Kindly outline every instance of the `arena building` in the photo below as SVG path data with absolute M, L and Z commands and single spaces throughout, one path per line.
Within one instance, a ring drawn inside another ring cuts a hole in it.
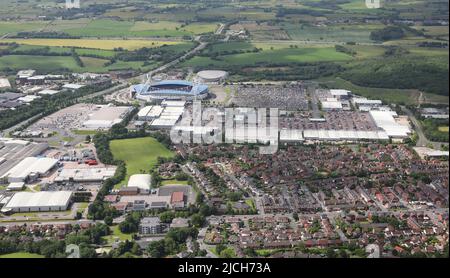
M 131 87 L 131 94 L 138 99 L 146 101 L 159 100 L 184 100 L 205 99 L 208 95 L 208 86 L 200 84 L 195 84 L 187 81 L 177 80 L 166 80 L 151 85 L 141 84 L 135 85 Z
M 203 70 L 205 71 L 200 71 L 197 73 L 197 77 L 199 81 L 207 83 L 220 82 L 222 82 L 227 78 L 228 74 L 226 71 L 216 70 Z

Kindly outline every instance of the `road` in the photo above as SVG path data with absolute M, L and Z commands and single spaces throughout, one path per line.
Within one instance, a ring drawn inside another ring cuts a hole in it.
M 146 80 L 145 84 L 149 84 L 151 81 L 151 77 L 157 73 L 164 71 L 173 66 L 177 64 L 181 61 L 190 56 L 204 49 L 208 44 L 208 43 L 200 41 L 201 37 L 196 37 L 195 40 L 200 43 L 199 44 L 199 45 L 192 49 L 190 51 L 183 55 L 170 62 L 150 71 L 150 72 L 141 75 L 136 78 Z M 135 79 L 136 77 L 129 79 Z
M 443 145 L 448 145 L 448 143 L 440 142 L 433 142 L 427 139 L 422 128 L 422 125 L 412 112 L 411 110 L 404 106 L 401 106 L 401 108 L 407 115 L 412 122 L 414 126 L 416 133 L 417 131 L 418 139 L 416 145 L 418 147 L 426 147 L 431 145 L 435 149 L 440 149 L 442 144 Z

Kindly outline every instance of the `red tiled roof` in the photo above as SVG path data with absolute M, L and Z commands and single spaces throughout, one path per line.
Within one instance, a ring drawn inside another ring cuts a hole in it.
M 171 198 L 171 203 L 183 202 L 184 198 L 184 193 L 182 192 L 173 192 Z

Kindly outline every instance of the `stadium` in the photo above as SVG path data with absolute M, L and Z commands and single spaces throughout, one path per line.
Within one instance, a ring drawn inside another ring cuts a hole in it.
M 131 89 L 131 94 L 137 99 L 146 101 L 159 100 L 184 100 L 205 99 L 208 95 L 208 86 L 199 84 L 195 84 L 187 81 L 177 80 L 166 80 L 150 85 L 141 84 L 132 86 Z

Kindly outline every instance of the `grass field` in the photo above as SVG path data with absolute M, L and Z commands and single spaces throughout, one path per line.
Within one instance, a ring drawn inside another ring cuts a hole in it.
M 171 21 L 164 19 L 155 22 L 153 17 L 151 21 L 141 21 L 125 20 L 121 21 L 109 19 L 79 20 L 59 20 L 50 25 L 45 28 L 46 31 L 58 31 L 67 33 L 73 36 L 92 37 L 181 37 L 187 35 L 193 35 L 212 32 L 216 29 L 217 23 L 191 23 L 185 26 L 175 20 Z
M 118 225 L 116 225 L 112 227 L 111 228 L 112 233 L 111 234 L 107 236 L 103 236 L 102 238 L 107 241 L 108 244 L 110 244 L 114 243 L 116 239 L 119 239 L 121 241 L 131 240 L 132 238 L 132 234 L 125 234 L 121 232 Z
M 42 255 L 32 253 L 22 252 L 15 252 L 17 253 L 12 253 L 8 254 L 0 255 L 0 258 L 44 258 L 44 256 Z
M 116 48 L 121 48 L 125 49 L 132 50 L 138 49 L 144 47 L 152 48 L 155 47 L 159 47 L 163 45 L 174 45 L 182 43 L 177 41 L 144 40 L 132 39 L 128 40 L 114 39 L 103 40 L 95 39 L 4 39 L 0 42 L 5 42 L 9 43 L 14 42 L 20 44 L 40 46 L 47 46 L 70 47 L 90 48 L 97 49 L 108 50 L 112 50 Z
M 441 126 L 437 129 L 441 132 L 447 132 L 448 134 L 449 130 L 449 126 Z
M 161 185 L 168 185 L 172 184 L 183 185 L 187 185 L 188 183 L 187 181 L 173 180 L 163 180 L 161 183 Z
M 123 160 L 126 164 L 127 172 L 126 178 L 115 186 L 118 188 L 123 185 L 127 184 L 129 177 L 134 174 L 138 174 L 143 171 L 148 173 L 150 169 L 156 165 L 158 157 L 172 157 L 174 154 L 155 139 L 150 137 L 143 137 L 145 138 L 140 138 L 117 140 L 110 141 L 110 148 L 115 159 Z
M 157 64 L 155 63 L 144 66 L 144 61 L 129 61 L 131 62 L 118 61 L 106 67 L 103 65 L 106 60 L 95 58 L 85 57 L 81 58 L 88 62 L 82 67 L 78 66 L 75 61 L 71 56 L 51 56 L 29 55 L 9 55 L 0 57 L 0 71 L 6 69 L 20 70 L 26 68 L 32 68 L 42 73 L 59 72 L 64 69 L 67 69 L 74 72 L 106 72 L 110 70 L 123 69 L 134 69 L 149 70 L 155 67 Z
M 218 60 L 207 57 L 195 57 L 187 61 L 182 65 L 187 66 L 201 66 L 205 67 L 210 66 L 227 66 L 234 65 L 243 66 L 247 65 L 251 66 L 260 63 L 295 63 L 302 62 L 347 61 L 352 59 L 352 57 L 346 54 L 335 51 L 334 47 L 307 47 L 291 48 L 285 44 L 281 45 L 277 44 L 256 44 L 257 47 L 263 48 L 263 51 L 255 53 L 243 53 L 219 56 Z

